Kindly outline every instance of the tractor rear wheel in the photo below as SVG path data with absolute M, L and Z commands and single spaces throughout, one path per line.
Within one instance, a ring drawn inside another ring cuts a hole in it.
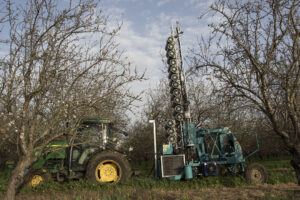
M 25 184 L 26 184 L 32 187 L 35 187 L 43 183 L 49 182 L 51 178 L 50 174 L 45 171 L 46 170 L 40 169 L 33 169 L 35 170 L 30 170 L 26 176 L 25 176 L 24 180 Z
M 98 154 L 97 154 L 91 158 L 87 166 L 86 171 L 86 178 L 90 180 L 96 181 L 100 183 L 117 183 L 123 181 L 125 181 L 130 178 L 131 174 L 131 168 L 128 161 L 127 160 L 122 154 L 115 152 L 102 152 Z
M 264 167 L 260 164 L 256 163 L 253 163 L 248 166 L 247 166 L 245 174 L 247 180 L 253 183 L 266 183 L 267 181 L 267 173 Z

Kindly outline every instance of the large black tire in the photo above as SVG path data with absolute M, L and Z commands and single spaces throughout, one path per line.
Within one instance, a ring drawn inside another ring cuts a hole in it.
M 45 171 L 47 170 L 39 169 L 33 169 L 29 171 L 28 174 L 25 175 L 24 182 L 27 186 L 28 185 L 32 187 L 35 187 L 41 184 L 42 183 L 46 183 L 50 181 L 51 179 L 51 178 L 50 174 Z
M 245 174 L 247 180 L 253 183 L 266 183 L 267 181 L 267 173 L 264 167 L 260 164 L 256 163 L 253 163 L 248 166 L 247 166 Z
M 102 152 L 95 155 L 90 159 L 86 169 L 86 178 L 90 180 L 99 182 L 100 183 L 108 182 L 111 183 L 116 183 L 128 180 L 131 176 L 131 168 L 129 163 L 125 156 L 119 153 L 110 151 L 104 151 L 106 152 Z

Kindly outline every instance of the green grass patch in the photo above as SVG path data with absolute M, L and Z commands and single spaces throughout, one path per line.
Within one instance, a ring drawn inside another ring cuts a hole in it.
M 131 181 L 119 184 L 122 186 L 136 187 L 140 187 L 146 189 L 156 189 L 173 190 L 177 190 L 196 189 L 214 187 L 222 187 L 224 186 L 229 187 L 233 187 L 245 185 L 249 185 L 249 184 L 245 179 L 244 177 L 240 176 L 226 176 L 206 177 L 191 179 L 193 180 L 183 181 L 170 181 L 166 179 L 158 180 L 156 180 L 152 178 L 133 178 Z
M 39 192 L 58 191 L 67 191 L 75 189 L 76 190 L 81 189 L 85 189 L 93 191 L 99 191 L 114 190 L 118 188 L 120 184 L 104 184 L 106 183 L 100 184 L 96 182 L 90 181 L 89 181 L 85 179 L 79 179 L 81 180 L 61 183 L 53 181 L 51 181 L 47 183 L 43 183 L 35 187 L 32 187 L 28 185 L 25 185 L 20 191 L 25 193 L 32 192 Z
M 11 169 L 7 168 L 5 170 L 0 172 L 0 192 L 5 192 L 7 188 L 7 185 L 10 174 Z
M 214 187 L 223 186 L 229 187 L 233 187 L 245 185 L 249 185 L 245 178 L 241 176 L 231 176 L 222 176 L 197 178 L 187 181 L 170 181 L 166 179 L 158 180 L 153 179 L 155 178 L 132 178 L 131 180 L 115 185 L 116 184 L 111 185 L 107 184 L 100 184 L 82 179 L 78 181 L 74 181 L 67 183 L 62 183 L 52 182 L 47 184 L 43 184 L 35 188 L 30 190 L 40 191 L 59 190 L 80 189 L 78 188 L 93 190 L 93 191 L 102 190 L 115 190 L 119 188 L 133 188 L 137 187 L 145 189 L 152 189 L 177 190 L 194 189 Z M 29 189 L 31 187 L 26 187 Z
M 241 176 L 227 176 L 222 176 L 197 178 L 187 181 L 170 181 L 166 179 L 156 180 L 153 178 L 131 178 L 129 181 L 118 184 L 100 184 L 83 179 L 81 179 L 78 181 L 74 181 L 63 183 L 54 182 L 44 183 L 37 186 L 33 188 L 27 185 L 23 187 L 20 191 L 22 193 L 29 193 L 33 192 L 42 193 L 52 191 L 60 191 L 62 192 L 72 190 L 80 190 L 103 191 L 101 192 L 110 191 L 116 191 L 124 189 L 130 189 L 137 188 L 148 189 L 153 190 L 151 189 L 174 190 L 179 190 L 184 191 L 190 189 L 195 189 L 215 187 L 234 187 L 246 185 L 250 184 Z
M 51 182 L 39 185 L 33 188 L 29 186 L 23 187 L 20 192 L 24 193 L 37 192 L 60 191 L 64 191 L 85 189 L 93 191 L 117 191 L 122 189 L 139 188 L 146 189 L 150 189 L 175 190 L 179 190 L 184 191 L 190 189 L 210 188 L 215 187 L 235 187 L 251 185 L 242 175 L 227 175 L 225 176 L 207 177 L 203 177 L 197 178 L 187 181 L 170 181 L 166 179 L 158 180 L 153 178 L 145 177 L 132 177 L 129 181 L 118 184 L 100 184 L 83 179 L 81 179 L 78 181 L 73 181 L 66 183 Z M 277 172 L 273 172 L 269 174 L 268 180 L 268 184 L 295 182 L 296 184 L 295 172 L 287 172 L 283 173 Z
M 118 184 L 100 184 L 83 179 L 63 183 L 59 183 L 54 181 L 42 184 L 34 188 L 29 186 L 25 186 L 20 189 L 20 193 L 42 193 L 52 191 L 66 192 L 72 190 L 106 191 L 106 192 L 113 191 L 120 191 L 124 189 L 131 191 L 135 188 L 139 188 L 149 190 L 156 189 L 169 191 L 170 190 L 179 190 L 183 192 L 192 189 L 219 187 L 235 187 L 251 185 L 242 175 L 231 175 L 211 177 L 203 177 L 197 178 L 187 181 L 170 181 L 166 179 L 158 180 L 154 179 L 154 171 L 152 174 L 151 170 L 153 166 L 153 162 L 146 162 L 144 163 L 133 163 L 133 169 L 141 171 L 141 175 L 137 177 L 132 177 L 129 181 Z M 270 171 L 267 184 L 272 184 L 293 182 L 296 183 L 295 172 L 282 172 Z M 272 170 L 274 169 L 291 168 L 289 163 L 290 158 L 273 158 L 275 159 L 257 160 L 250 160 L 253 162 L 258 162 L 264 165 L 268 169 Z M 7 184 L 10 173 L 10 168 L 0 172 L 0 192 L 6 192 Z M 126 199 L 125 195 L 118 193 L 114 193 L 108 198 L 115 199 Z
M 281 173 L 275 172 L 271 172 L 270 174 L 269 172 L 268 179 L 267 183 L 269 184 L 284 183 L 292 182 L 296 183 L 297 182 L 296 179 L 295 172 L 287 172 Z
M 93 191 L 116 191 L 124 189 L 140 188 L 145 189 L 159 189 L 168 191 L 169 190 L 177 190 L 184 191 L 190 189 L 210 188 L 215 187 L 235 187 L 251 185 L 243 176 L 226 175 L 228 176 L 205 177 L 197 178 L 187 181 L 170 181 L 166 179 L 158 180 L 153 179 L 155 178 L 133 178 L 126 182 L 123 182 L 119 184 L 100 184 L 82 179 L 78 181 L 72 181 L 68 183 L 63 183 L 53 182 L 42 184 L 34 188 L 26 186 L 21 189 L 21 193 L 39 192 L 60 191 L 64 191 L 85 189 Z M 268 180 L 269 184 L 296 182 L 295 174 L 292 172 L 287 173 L 271 173 Z

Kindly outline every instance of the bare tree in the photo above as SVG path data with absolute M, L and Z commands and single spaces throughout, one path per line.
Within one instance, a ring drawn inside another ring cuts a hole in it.
M 300 34 L 299 31 L 300 23 L 299 10 L 300 2 L 296 0 L 241 1 L 219 0 L 212 5 L 210 10 L 212 14 L 211 19 L 215 19 L 215 23 L 209 25 L 212 30 L 210 38 L 205 43 L 204 38 L 200 44 L 200 48 L 192 52 L 194 56 L 190 58 L 196 69 L 204 73 L 214 74 L 215 92 L 228 102 L 241 102 L 236 104 L 255 109 L 263 113 L 268 120 L 268 124 L 283 141 L 285 146 L 292 156 L 291 164 L 296 172 L 298 183 L 300 186 L 300 114 L 299 107 L 300 103 L 299 92 L 300 86 L 299 81 L 300 73 L 299 52 L 300 54 L 299 41 Z
M 70 1 L 66 3 L 49 0 L 29 0 L 20 5 L 16 2 L 4 0 L 7 11 L 7 16 L 4 28 L 8 30 L 7 41 L 1 48 L 8 53 L 0 58 L 0 113 L 1 119 L 0 136 L 1 140 L 9 141 L 17 146 L 19 153 L 18 161 L 10 177 L 6 194 L 6 199 L 14 199 L 16 190 L 22 183 L 25 169 L 29 167 L 42 152 L 35 158 L 33 153 L 36 146 L 45 147 L 49 142 L 62 135 L 70 133 L 75 130 L 78 122 L 83 116 L 101 114 L 107 117 L 115 116 L 126 111 L 137 97 L 130 92 L 125 85 L 143 79 L 142 75 L 130 71 L 131 67 L 123 56 L 116 42 L 116 35 L 120 29 L 119 25 L 111 26 L 109 19 L 100 9 L 98 0 L 88 0 Z

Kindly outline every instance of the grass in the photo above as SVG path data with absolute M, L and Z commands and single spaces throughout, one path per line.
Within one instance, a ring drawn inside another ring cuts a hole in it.
M 52 181 L 52 182 L 46 184 L 42 184 L 34 188 L 27 186 L 23 187 L 21 190 L 22 193 L 38 192 L 59 191 L 67 191 L 72 190 L 83 189 L 93 191 L 115 191 L 119 189 L 141 188 L 142 189 L 162 189 L 167 191 L 170 190 L 179 190 L 196 189 L 214 187 L 222 187 L 224 186 L 229 187 L 233 187 L 245 185 L 250 185 L 243 177 L 231 176 L 222 177 L 218 176 L 216 177 L 210 177 L 198 179 L 194 179 L 189 181 L 169 181 L 165 179 L 161 180 L 156 180 L 152 178 L 133 178 L 126 182 L 123 182 L 117 185 L 100 184 L 82 179 L 78 181 L 74 181 L 67 183 L 60 183 Z
M 231 188 L 243 186 L 249 186 L 251 185 L 242 175 L 236 176 L 231 175 L 211 177 L 193 179 L 188 181 L 169 181 L 165 179 L 161 180 L 155 180 L 152 175 L 148 176 L 150 174 L 153 163 L 143 163 L 141 164 L 134 164 L 133 169 L 141 171 L 141 175 L 137 177 L 133 177 L 128 181 L 116 185 L 100 184 L 82 179 L 78 181 L 74 181 L 62 183 L 55 182 L 53 181 L 49 183 L 42 184 L 34 188 L 25 185 L 19 192 L 19 195 L 34 194 L 43 194 L 51 192 L 54 194 L 58 193 L 63 194 L 69 191 L 83 191 L 95 193 L 96 196 L 101 196 L 101 199 L 110 200 L 135 199 L 140 199 L 140 197 L 133 198 L 137 192 L 142 193 L 140 195 L 144 196 L 143 200 L 148 199 L 150 194 L 151 199 L 160 199 L 160 193 L 165 194 L 164 198 L 168 199 L 169 192 L 179 191 L 182 194 L 181 199 L 189 199 L 187 191 L 195 190 L 198 191 L 204 188 L 214 188 L 229 187 Z M 268 184 L 287 183 L 292 182 L 296 183 L 295 172 L 289 172 L 282 173 L 274 171 L 269 172 Z M 258 162 L 265 166 L 265 168 L 271 170 L 275 169 L 290 168 L 289 162 L 289 158 L 277 159 L 269 159 L 261 161 L 259 160 L 251 160 L 257 162 Z M 0 193 L 6 192 L 6 187 L 10 172 L 11 170 L 7 169 L 0 173 Z M 88 199 L 84 197 L 88 194 L 79 194 L 72 199 L 77 200 Z M 151 191 L 158 191 L 159 194 L 152 194 Z M 268 193 L 265 199 L 272 199 L 272 197 L 268 198 Z M 70 199 L 67 196 L 66 199 Z M 60 199 L 61 196 L 57 198 Z M 90 199 L 95 199 L 91 197 Z
M 269 184 L 286 183 L 291 182 L 295 182 L 296 184 L 295 172 L 287 172 L 283 173 L 271 172 L 270 174 L 269 172 L 268 179 L 267 183 Z
M 5 192 L 6 190 L 8 181 L 10 174 L 11 169 L 7 168 L 3 171 L 1 172 L 0 173 L 0 192 Z
M 121 183 L 117 185 L 100 184 L 82 179 L 78 181 L 73 181 L 68 183 L 64 183 L 52 182 L 46 184 L 42 184 L 34 188 L 27 186 L 23 187 L 20 192 L 23 193 L 38 192 L 59 191 L 80 190 L 82 189 L 92 191 L 115 191 L 124 189 L 139 188 L 149 190 L 158 189 L 166 191 L 174 190 L 183 191 L 191 189 L 197 190 L 203 188 L 226 187 L 235 187 L 252 185 L 242 176 L 238 176 L 228 175 L 226 176 L 221 176 L 201 178 L 194 179 L 187 181 L 169 181 L 165 179 L 161 180 L 156 180 L 152 178 L 147 178 L 143 177 L 137 178 L 133 178 L 126 182 Z M 292 182 L 296 182 L 294 172 L 287 173 L 272 173 L 269 175 L 268 184 L 285 183 Z

